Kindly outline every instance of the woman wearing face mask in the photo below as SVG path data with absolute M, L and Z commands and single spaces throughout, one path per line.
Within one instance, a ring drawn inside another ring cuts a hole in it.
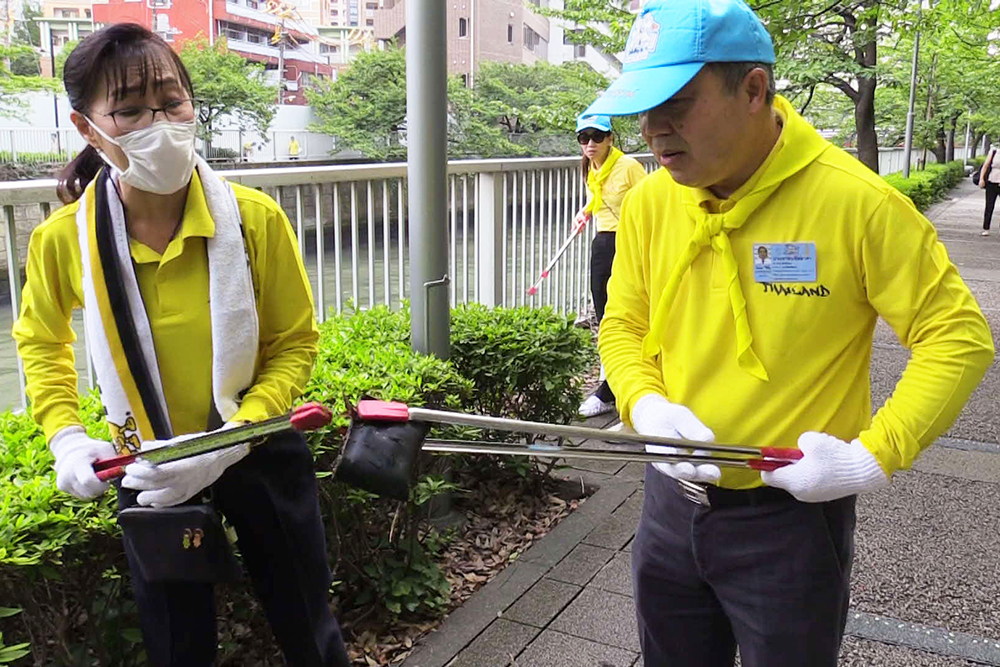
M 577 224 L 586 216 L 592 216 L 596 222 L 597 232 L 592 243 L 590 273 L 592 295 L 598 322 L 602 320 L 607 299 L 607 282 L 610 277 L 615 251 L 615 238 L 622 202 L 627 191 L 646 175 L 644 168 L 637 160 L 626 156 L 614 146 L 610 116 L 581 116 L 577 123 L 577 137 L 583 155 L 581 167 L 586 180 L 590 198 L 585 206 L 576 215 Z M 599 388 L 580 405 L 579 412 L 584 417 L 591 417 L 615 410 L 615 398 L 602 372 L 602 380 Z
M 157 446 L 171 446 L 191 435 L 286 414 L 310 375 L 318 340 L 309 285 L 289 222 L 276 202 L 260 192 L 222 181 L 195 153 L 195 97 L 183 63 L 163 40 L 136 24 L 114 24 L 84 39 L 65 62 L 64 81 L 73 109 L 71 119 L 88 146 L 60 175 L 59 196 L 67 204 L 34 230 L 30 243 L 22 311 L 14 329 L 35 417 L 54 452 L 58 488 L 81 499 L 94 498 L 108 489 L 93 473 L 93 461 Z M 162 532 L 162 544 L 148 544 L 149 532 L 131 534 L 124 519 L 130 511 L 154 522 L 181 515 L 207 500 L 234 526 L 245 566 L 289 665 L 343 667 L 349 664 L 339 627 L 328 606 L 329 571 L 311 454 L 300 435 L 273 436 L 250 451 L 247 444 L 159 466 L 137 463 L 128 466 L 118 494 L 121 524 L 150 665 L 196 667 L 213 664 L 216 646 L 213 571 L 171 570 L 171 553 L 201 547 L 201 528 L 172 531 L 171 524 L 154 523 L 153 537 Z M 80 424 L 70 323 L 73 310 L 81 306 L 114 445 L 90 438 Z

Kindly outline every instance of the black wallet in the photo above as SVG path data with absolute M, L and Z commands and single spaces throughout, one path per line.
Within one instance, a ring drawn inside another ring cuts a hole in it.
M 118 519 L 126 542 L 130 545 L 144 580 L 155 583 L 175 582 L 232 583 L 240 578 L 240 569 L 230 546 L 220 516 L 210 504 L 190 504 L 166 508 L 130 507 L 119 510 Z

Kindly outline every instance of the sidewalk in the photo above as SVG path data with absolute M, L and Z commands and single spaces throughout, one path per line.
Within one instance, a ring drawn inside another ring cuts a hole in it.
M 852 603 L 840 665 L 858 667 L 953 667 L 976 664 L 1000 666 L 1000 475 L 1000 368 L 995 364 L 952 429 L 918 460 L 914 470 L 897 473 L 890 488 L 860 498 Z M 641 667 L 632 596 L 629 547 L 642 505 L 642 465 L 600 463 L 574 467 L 572 473 L 602 486 L 598 492 L 449 617 L 403 664 L 409 667 Z M 946 201 L 933 206 L 928 215 L 987 316 L 996 340 L 1000 327 L 1000 234 L 980 237 L 984 194 L 966 178 Z M 871 376 L 874 406 L 880 406 L 896 383 L 909 356 L 884 321 L 876 329 Z M 593 425 L 608 426 L 608 418 L 597 418 Z

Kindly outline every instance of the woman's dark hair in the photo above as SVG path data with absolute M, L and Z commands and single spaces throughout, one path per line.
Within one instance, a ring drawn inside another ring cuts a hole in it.
M 82 114 L 86 114 L 94 100 L 95 91 L 101 90 L 101 83 L 106 84 L 108 92 L 118 101 L 131 92 L 124 90 L 131 69 L 137 72 L 140 91 L 145 93 L 151 83 L 155 89 L 161 87 L 164 76 L 162 63 L 165 55 L 177 70 L 181 85 L 193 96 L 193 90 L 189 74 L 178 56 L 164 40 L 141 25 L 130 23 L 116 23 L 108 26 L 83 39 L 68 57 L 64 65 L 64 84 L 72 108 Z M 60 200 L 67 204 L 77 200 L 104 164 L 96 149 L 88 145 L 58 175 L 57 193 Z

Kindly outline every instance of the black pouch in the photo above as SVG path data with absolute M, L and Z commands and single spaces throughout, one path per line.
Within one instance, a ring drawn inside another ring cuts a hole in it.
M 143 579 L 152 583 L 181 582 L 214 583 L 231 583 L 239 580 L 240 570 L 231 549 L 220 517 L 211 504 L 190 504 L 166 508 L 130 507 L 119 510 L 118 519 L 126 542 L 133 552 Z
M 348 431 L 335 472 L 336 479 L 356 487 L 393 499 L 407 500 L 415 470 L 415 464 L 429 427 L 425 422 L 412 421 L 399 423 L 391 422 L 368 422 L 355 418 Z

